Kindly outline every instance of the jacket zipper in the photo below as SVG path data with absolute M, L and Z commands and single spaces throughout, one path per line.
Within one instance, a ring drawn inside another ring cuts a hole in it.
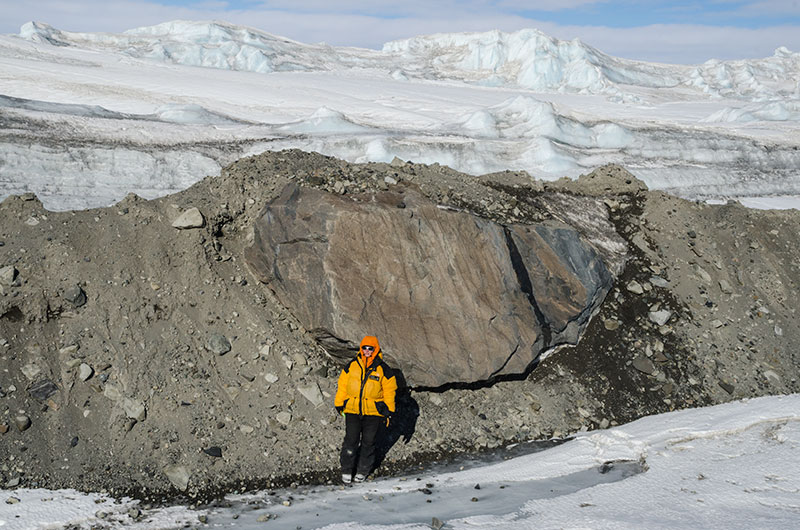
M 359 396 L 359 415 L 363 417 L 363 394 L 365 387 L 366 382 L 370 373 L 376 368 L 375 361 L 372 362 L 368 370 L 366 367 L 362 367 L 362 378 Z M 359 366 L 360 364 L 360 358 L 359 360 Z

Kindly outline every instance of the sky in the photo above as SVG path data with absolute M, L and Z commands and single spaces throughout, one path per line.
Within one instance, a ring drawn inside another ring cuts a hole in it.
M 781 45 L 800 52 L 800 0 L 715 0 L 700 2 L 647 0 L 641 1 L 565 0 L 469 0 L 463 1 L 389 0 L 272 0 L 195 1 L 185 0 L 69 0 L 38 0 L 34 2 L 0 0 L 0 34 L 16 34 L 23 23 L 33 20 L 43 22 L 62 30 L 80 32 L 116 32 L 178 19 L 191 20 L 220 20 L 248 26 L 303 42 L 379 49 L 384 42 L 426 34 L 448 32 L 514 31 L 525 28 L 535 28 L 559 39 L 577 38 L 611 55 L 648 61 L 691 64 L 713 59 L 736 59 L 768 57 Z

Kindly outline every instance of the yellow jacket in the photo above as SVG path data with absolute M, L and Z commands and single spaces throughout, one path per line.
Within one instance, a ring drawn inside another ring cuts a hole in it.
M 395 411 L 395 396 L 397 388 L 397 381 L 393 370 L 383 362 L 377 337 L 367 336 L 362 340 L 359 350 L 359 354 L 341 373 L 338 380 L 338 385 L 335 401 L 335 407 L 344 407 L 345 414 L 351 414 L 381 416 L 387 416 Z M 374 347 L 374 353 L 369 358 L 364 355 L 362 347 L 369 344 Z

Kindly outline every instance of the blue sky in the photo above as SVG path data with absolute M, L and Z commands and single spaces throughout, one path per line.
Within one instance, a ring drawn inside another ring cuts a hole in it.
M 0 33 L 17 33 L 22 24 L 31 20 L 45 22 L 61 30 L 81 32 L 115 32 L 177 19 L 194 20 L 222 20 L 251 27 L 304 42 L 379 48 L 386 41 L 430 33 L 498 30 L 511 31 L 533 27 L 560 39 L 577 38 L 609 54 L 628 58 L 660 62 L 699 63 L 711 58 L 724 59 L 766 57 L 781 45 L 800 52 L 800 0 L 715 0 L 704 2 L 561 0 L 468 0 L 464 1 L 396 0 L 274 0 L 191 1 L 187 0 L 38 0 L 31 2 L 0 0 Z

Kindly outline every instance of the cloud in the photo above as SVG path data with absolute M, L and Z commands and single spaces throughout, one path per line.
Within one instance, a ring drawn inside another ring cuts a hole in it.
M 766 57 L 781 45 L 800 52 L 800 24 L 751 29 L 693 24 L 654 25 L 626 28 L 613 28 L 600 25 L 566 25 L 523 17 L 503 9 L 490 9 L 486 6 L 538 5 L 544 2 L 515 0 L 457 2 L 450 0 L 437 4 L 433 9 L 421 0 L 403 2 L 405 14 L 379 12 L 389 1 L 375 0 L 373 13 L 360 10 L 363 3 L 350 0 L 339 2 L 302 0 L 290 3 L 305 10 L 290 9 L 288 1 L 236 3 L 213 1 L 187 6 L 167 6 L 154 1 L 40 0 L 34 3 L 0 0 L 0 33 L 17 33 L 21 24 L 31 20 L 46 22 L 61 30 L 83 32 L 116 32 L 178 19 L 191 20 L 222 20 L 255 28 L 303 42 L 378 48 L 386 41 L 433 33 L 500 30 L 511 31 L 534 27 L 560 39 L 580 38 L 584 42 L 610 55 L 649 61 L 681 63 L 699 63 L 711 58 L 725 59 Z M 568 0 L 566 5 L 578 5 L 592 0 Z M 327 11 L 315 12 L 316 5 L 328 6 Z M 766 2 L 775 4 L 792 2 Z
M 593 4 L 603 3 L 607 0 L 562 0 L 556 3 L 549 0 L 441 0 L 433 3 L 428 0 L 405 0 L 401 3 L 394 0 L 376 0 L 372 1 L 354 0 L 338 0 L 334 2 L 327 0 L 272 0 L 259 2 L 253 6 L 270 11 L 365 14 L 386 18 L 396 18 L 400 16 L 427 16 L 433 13 L 445 13 L 455 16 L 462 14 L 484 14 L 526 11 L 562 11 Z
M 672 24 L 620 29 L 599 27 L 564 27 L 552 28 L 552 34 L 561 33 L 562 38 L 580 37 L 582 41 L 610 55 L 635 59 L 671 63 L 700 63 L 712 58 L 724 60 L 769 57 L 779 46 L 785 46 L 794 51 L 800 51 L 800 26 L 783 26 L 751 29 L 747 28 Z
M 770 1 L 764 1 L 746 4 L 740 9 L 750 15 L 754 14 L 763 15 L 791 15 L 800 16 L 800 0 L 774 0 Z

